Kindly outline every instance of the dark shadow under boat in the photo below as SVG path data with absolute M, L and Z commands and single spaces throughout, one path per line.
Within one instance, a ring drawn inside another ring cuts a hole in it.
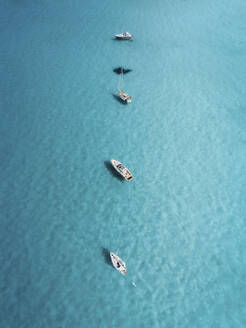
M 130 42 L 128 41 L 132 42 L 134 40 L 132 39 L 126 39 L 114 37 L 112 39 L 115 41 L 123 42 L 121 41 L 127 42 L 125 41 Z
M 124 178 L 115 170 L 110 161 L 104 161 L 105 166 L 111 174 L 113 176 L 122 182 L 124 181 Z
M 127 102 L 122 99 L 121 98 L 120 96 L 113 94 L 112 94 L 115 99 L 119 102 L 124 105 L 127 105 Z
M 132 69 L 125 69 L 122 67 L 118 67 L 114 69 L 113 68 L 113 72 L 114 72 L 119 75 L 123 73 L 124 74 L 126 74 L 132 71 Z
M 111 266 L 112 266 L 112 264 L 110 256 L 110 251 L 107 249 L 103 247 L 101 247 L 103 256 L 104 256 L 105 263 L 106 263 Z

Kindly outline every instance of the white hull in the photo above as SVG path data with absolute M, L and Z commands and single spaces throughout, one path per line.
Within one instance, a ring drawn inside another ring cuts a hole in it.
M 129 170 L 120 162 L 116 160 L 112 159 L 111 158 L 111 163 L 115 169 L 120 175 L 124 177 L 126 181 L 130 181 L 133 177 L 133 176 Z
M 119 90 L 118 89 L 118 93 L 120 97 L 124 102 L 131 103 L 132 101 L 132 97 L 128 95 L 129 94 L 123 92 Z
M 112 263 L 116 270 L 120 272 L 121 274 L 125 275 L 126 273 L 126 265 L 124 261 L 122 261 L 122 260 L 119 256 L 112 252 L 110 252 L 110 256 Z
M 128 40 L 132 38 L 134 36 L 128 32 L 123 32 L 125 33 L 116 34 L 115 36 L 117 39 Z

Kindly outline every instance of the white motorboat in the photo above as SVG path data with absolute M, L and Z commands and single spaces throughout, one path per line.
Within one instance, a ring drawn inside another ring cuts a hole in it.
M 129 103 L 133 102 L 132 101 L 132 97 L 130 96 L 126 93 L 119 90 L 118 91 L 119 96 L 124 102 Z
M 133 36 L 133 35 L 128 32 L 124 32 L 124 33 L 117 34 L 114 36 L 118 39 L 124 40 L 128 40 L 134 37 Z
M 124 261 L 122 261 L 122 260 L 119 256 L 112 252 L 110 252 L 110 256 L 112 263 L 116 270 L 118 270 L 121 274 L 125 275 L 126 273 L 126 265 Z
M 116 160 L 112 159 L 111 158 L 111 163 L 115 169 L 120 175 L 124 177 L 126 181 L 130 181 L 133 177 L 133 176 L 129 170 L 120 162 Z

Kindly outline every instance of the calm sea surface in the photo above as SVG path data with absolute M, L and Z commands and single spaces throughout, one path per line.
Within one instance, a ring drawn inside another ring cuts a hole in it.
M 196 0 L 155 0 L 59 1 L 1 0 L 0 8 L 0 251 L 0 328 L 7 328 L 194 328 L 246 328 L 246 323 L 246 112 L 246 0 Z M 115 96 L 120 76 L 112 71 L 119 66 L 133 70 L 124 76 L 124 90 L 134 97 L 132 103 L 125 107 Z M 118 178 L 107 163 L 110 158 L 120 159 L 132 172 L 135 178 L 127 184 Z M 108 262 L 108 252 L 116 250 L 127 264 L 128 273 L 124 278 Z M 121 42 L 113 40 L 113 34 L 128 31 L 134 34 L 134 41 Z

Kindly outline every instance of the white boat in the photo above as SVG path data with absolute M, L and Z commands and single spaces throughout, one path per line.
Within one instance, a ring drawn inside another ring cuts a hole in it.
M 122 261 L 122 260 L 119 256 L 112 252 L 110 252 L 110 256 L 112 263 L 116 270 L 118 270 L 120 273 L 125 275 L 126 273 L 126 265 L 124 261 Z
M 133 102 L 132 101 L 132 97 L 130 96 L 126 93 L 119 90 L 118 91 L 119 96 L 124 102 L 129 103 Z
M 121 73 L 119 77 L 118 85 L 117 90 L 118 88 L 118 93 L 121 100 L 126 103 L 131 103 L 132 101 L 132 97 L 130 96 L 126 93 L 120 90 L 124 89 L 123 85 L 124 83 L 124 76 L 123 69 L 121 66 Z
M 124 177 L 126 181 L 130 181 L 133 177 L 133 176 L 129 170 L 120 162 L 116 160 L 112 159 L 111 158 L 111 163 L 115 169 L 120 175 Z
M 124 32 L 124 33 L 117 34 L 114 36 L 118 39 L 124 40 L 128 40 L 134 37 L 133 36 L 133 35 L 128 32 Z

